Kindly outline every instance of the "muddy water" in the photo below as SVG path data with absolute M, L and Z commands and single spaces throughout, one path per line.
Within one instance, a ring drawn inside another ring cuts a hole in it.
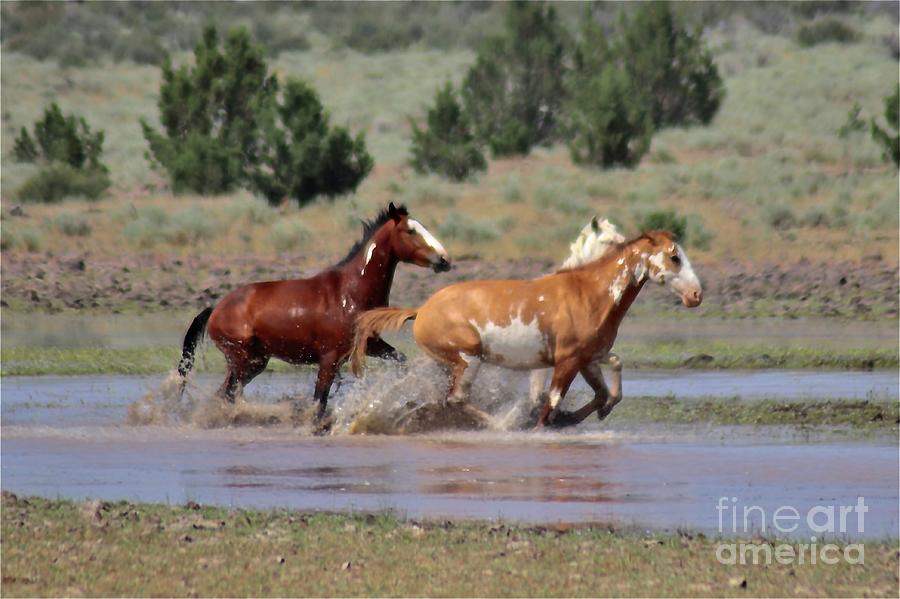
M 165 426 L 127 425 L 128 407 L 140 397 L 158 392 L 159 377 L 7 377 L 2 380 L 2 487 L 10 491 L 51 496 L 181 502 L 190 500 L 221 505 L 331 510 L 392 510 L 411 517 L 486 518 L 533 522 L 611 521 L 655 528 L 683 527 L 717 533 L 719 497 L 737 497 L 738 506 L 759 506 L 769 515 L 785 504 L 804 514 L 816 506 L 854 505 L 861 495 L 868 507 L 862 532 L 851 526 L 845 536 L 852 538 L 897 535 L 898 461 L 895 438 L 878 443 L 805 442 L 795 435 L 737 427 L 614 426 L 591 419 L 586 425 L 563 433 L 485 431 L 432 433 L 427 435 L 310 437 L 302 428 L 250 425 L 205 429 L 192 420 L 173 418 Z M 718 395 L 727 384 L 748 402 L 763 384 L 754 373 L 690 373 L 690 380 L 679 381 L 680 374 L 643 372 L 630 374 L 626 394 L 663 394 L 674 385 L 678 397 Z M 809 394 L 860 397 L 877 392 L 897 398 L 897 378 L 875 373 L 806 374 Z M 347 433 L 348 412 L 373 406 L 384 411 L 389 401 L 364 385 L 386 389 L 376 376 L 365 383 L 346 382 L 334 397 L 338 433 Z M 271 406 L 284 397 L 305 397 L 311 384 L 306 375 L 260 377 L 246 392 L 253 405 Z M 480 404 L 487 407 L 528 386 L 524 380 L 512 385 L 488 371 Z M 782 392 L 759 394 L 768 397 L 796 397 L 796 372 L 768 372 Z M 201 378 L 190 387 L 186 402 L 215 388 L 216 380 Z M 811 532 L 804 524 L 794 534 L 801 537 Z M 411 390 L 399 387 L 392 390 L 406 398 Z M 727 518 L 723 533 L 732 534 Z M 423 387 L 415 377 L 408 384 Z

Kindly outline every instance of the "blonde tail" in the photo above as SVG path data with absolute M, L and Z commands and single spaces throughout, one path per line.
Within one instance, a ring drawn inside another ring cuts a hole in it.
M 363 372 L 368 339 L 384 332 L 393 332 L 399 330 L 407 320 L 415 319 L 418 309 L 410 309 L 385 307 L 362 312 L 356 319 L 356 327 L 350 357 L 352 371 L 358 378 Z

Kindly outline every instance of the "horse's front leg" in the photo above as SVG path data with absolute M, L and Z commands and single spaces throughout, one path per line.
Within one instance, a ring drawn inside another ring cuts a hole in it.
M 615 354 L 609 353 L 606 361 L 611 367 L 611 379 L 610 388 L 608 392 L 608 398 L 597 410 L 598 419 L 602 420 L 606 418 L 612 410 L 622 399 L 621 373 L 622 369 L 622 360 Z
M 596 410 L 601 420 L 605 418 L 616 404 L 622 399 L 621 388 L 621 360 L 616 354 L 609 354 L 604 360 L 595 361 L 581 369 L 581 374 L 595 393 L 594 398 L 581 408 L 573 412 L 562 412 L 557 415 L 552 424 L 557 427 L 576 426 Z M 600 366 L 602 362 L 610 364 L 612 369 L 611 388 L 607 388 Z
M 401 364 L 407 362 L 407 357 L 401 352 L 386 342 L 381 337 L 371 337 L 367 340 L 366 355 L 372 357 L 396 361 Z
M 552 423 L 557 408 L 560 402 L 565 396 L 569 387 L 577 374 L 579 370 L 579 365 L 575 359 L 561 361 L 556 363 L 550 386 L 549 393 L 545 397 L 537 423 L 536 428 L 541 428 Z

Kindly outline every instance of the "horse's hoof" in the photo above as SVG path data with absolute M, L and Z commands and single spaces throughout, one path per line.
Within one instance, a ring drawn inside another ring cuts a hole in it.
M 317 436 L 323 436 L 330 433 L 334 424 L 334 420 L 332 416 L 328 415 L 316 419 L 314 426 L 314 434 Z
M 551 428 L 563 428 L 574 425 L 578 423 L 575 419 L 572 413 L 569 412 L 559 411 L 550 423 Z

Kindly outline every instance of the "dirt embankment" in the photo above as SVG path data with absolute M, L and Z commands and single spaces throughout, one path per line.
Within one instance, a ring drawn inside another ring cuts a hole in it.
M 95 257 L 90 254 L 60 256 L 4 252 L 2 259 L 2 306 L 25 310 L 91 309 L 100 311 L 192 309 L 211 304 L 234 288 L 248 282 L 308 276 L 319 269 L 296 266 L 305 262 L 301 255 L 287 255 L 275 260 L 249 257 L 240 259 L 201 256 L 187 259 L 149 256 Z M 898 315 L 898 275 L 896 265 L 874 259 L 858 263 L 816 263 L 801 261 L 791 264 L 699 264 L 695 266 L 704 285 L 704 303 L 697 312 L 735 317 L 762 316 L 780 317 L 817 316 L 852 318 L 890 318 Z M 436 275 L 427 270 L 402 264 L 397 273 L 391 298 L 394 305 L 416 305 L 443 286 L 462 280 L 492 278 L 531 278 L 551 271 L 556 263 L 538 258 L 509 261 L 458 260 L 450 273 Z M 675 309 L 680 302 L 666 291 L 650 286 L 638 300 L 638 305 Z

